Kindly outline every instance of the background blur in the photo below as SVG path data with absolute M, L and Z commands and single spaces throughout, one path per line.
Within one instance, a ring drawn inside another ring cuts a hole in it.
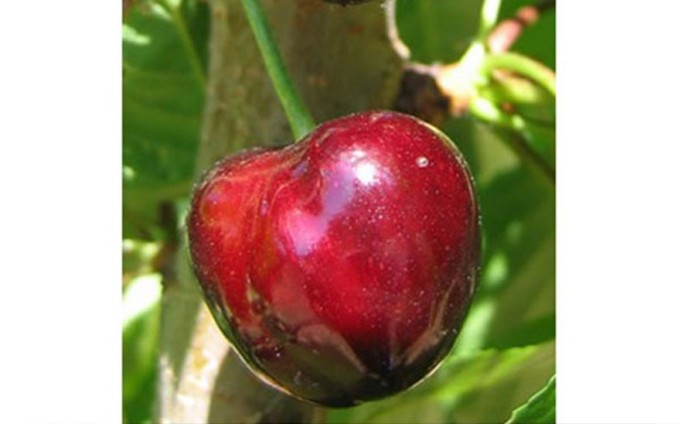
M 448 120 L 442 129 L 456 142 L 470 163 L 478 191 L 484 231 L 484 258 L 479 289 L 462 332 L 451 355 L 435 375 L 417 388 L 396 397 L 350 409 L 330 410 L 326 421 L 355 423 L 392 422 L 504 422 L 534 394 L 544 388 L 555 373 L 555 189 L 552 183 L 526 166 L 489 127 L 467 117 Z M 206 46 L 209 24 L 207 4 L 194 0 L 135 1 L 125 11 L 123 26 L 123 309 L 123 410 L 125 423 L 153 423 L 162 274 L 169 254 L 175 245 L 193 182 L 204 97 L 195 80 L 195 68 L 207 66 L 207 49 L 196 49 L 193 57 L 181 54 L 189 39 L 194 46 Z M 481 2 L 472 0 L 400 0 L 397 15 L 401 36 L 412 52 L 412 59 L 425 63 L 454 61 L 465 51 L 476 32 Z M 512 49 L 537 59 L 555 70 L 555 13 L 548 12 L 535 24 L 525 30 Z M 512 16 L 519 7 L 532 2 L 507 0 L 502 3 L 501 18 Z M 553 407 L 553 390 L 551 385 L 539 399 Z M 551 144 L 555 138 L 555 126 L 542 135 Z

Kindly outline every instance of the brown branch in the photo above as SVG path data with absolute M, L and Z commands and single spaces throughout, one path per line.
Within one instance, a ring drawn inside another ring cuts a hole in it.
M 408 47 L 403 41 L 400 36 L 396 17 L 396 0 L 385 0 L 384 6 L 386 18 L 386 29 L 388 38 L 391 44 L 392 48 L 403 61 L 408 61 L 411 55 L 410 49 Z
M 419 117 L 419 118 L 436 126 L 440 126 L 447 118 L 449 114 L 450 97 L 446 96 L 437 84 L 435 77 L 439 71 L 439 67 L 435 65 L 430 66 L 418 64 L 410 64 L 405 67 L 400 83 L 400 90 L 393 107 L 397 111 Z
M 545 177 L 551 184 L 553 186 L 555 186 L 556 179 L 555 168 L 550 165 L 534 150 L 530 148 L 524 136 L 515 131 L 497 127 L 493 130 L 500 136 L 499 138 L 503 141 L 534 170 Z
M 544 0 L 530 6 L 525 6 L 519 9 L 514 17 L 501 21 L 497 25 L 491 32 L 487 40 L 487 46 L 490 52 L 497 53 L 508 51 L 511 46 L 519 37 L 524 29 L 533 24 L 538 20 L 541 14 L 555 7 L 555 0 Z
M 257 380 L 231 349 L 203 303 L 191 270 L 185 246 L 179 246 L 175 263 L 174 281 L 164 286 L 160 346 L 158 400 L 156 422 L 189 423 L 320 422 L 324 420 L 323 410 L 281 394 Z M 385 10 L 370 5 L 344 8 L 318 0 L 262 0 L 263 7 L 269 16 L 273 32 L 295 85 L 319 122 L 360 110 L 385 107 L 394 97 L 402 62 L 392 49 L 385 31 Z M 211 0 L 210 64 L 208 74 L 207 95 L 196 169 L 197 176 L 221 157 L 246 148 L 283 143 L 291 140 L 286 119 L 267 74 L 240 4 L 237 0 Z

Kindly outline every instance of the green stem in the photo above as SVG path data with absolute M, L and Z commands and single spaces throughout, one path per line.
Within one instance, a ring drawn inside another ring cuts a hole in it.
M 519 155 L 519 157 L 540 171 L 551 183 L 555 184 L 555 167 L 545 159 L 530 146 L 522 134 L 531 129 L 529 124 L 519 115 L 510 115 L 505 113 L 499 109 L 490 101 L 479 96 L 471 102 L 469 110 L 473 116 L 482 121 L 492 124 L 497 131 L 503 132 L 506 136 L 501 138 Z
M 160 5 L 170 14 L 179 34 L 180 38 L 189 60 L 192 71 L 202 93 L 204 92 L 206 85 L 206 78 L 194 44 L 191 39 L 185 20 L 178 7 L 174 7 L 169 4 L 167 0 L 160 0 Z
M 242 4 L 267 70 L 285 112 L 295 139 L 300 140 L 315 127 L 315 123 L 306 107 L 299 96 L 287 71 L 276 44 L 263 10 L 258 0 L 241 0 Z
M 470 83 L 474 83 L 474 76 L 480 74 L 479 70 L 482 65 L 487 53 L 486 41 L 489 34 L 494 28 L 497 20 L 501 3 L 501 0 L 484 0 L 481 8 L 479 25 L 476 37 L 471 43 L 458 62 L 461 67 L 467 69 L 472 79 Z
M 494 69 L 503 69 L 515 72 L 536 82 L 542 86 L 554 96 L 556 95 L 555 79 L 555 75 L 553 71 L 544 65 L 532 59 L 517 53 L 507 52 L 486 56 L 482 67 L 482 71 L 489 76 Z
M 555 98 L 547 92 L 544 88 L 527 79 L 508 75 L 502 78 L 496 79 L 479 89 L 480 96 L 487 98 L 495 104 L 501 104 L 504 102 L 509 102 L 515 105 L 532 105 L 544 107 L 548 107 L 555 106 Z
M 461 57 L 458 63 L 464 65 L 469 68 L 471 74 L 477 74 L 480 67 L 487 54 L 486 43 L 487 36 L 495 26 L 498 16 L 501 0 L 484 0 L 481 9 L 478 32 L 475 38 Z
M 481 9 L 480 19 L 477 37 L 476 40 L 484 43 L 488 35 L 496 24 L 498 17 L 501 4 L 501 0 L 484 0 Z
M 482 97 L 476 97 L 471 102 L 469 106 L 469 110 L 472 115 L 481 120 L 491 124 L 519 132 L 526 131 L 526 124 L 522 117 L 518 115 L 509 115 L 500 110 L 497 106 L 487 99 Z

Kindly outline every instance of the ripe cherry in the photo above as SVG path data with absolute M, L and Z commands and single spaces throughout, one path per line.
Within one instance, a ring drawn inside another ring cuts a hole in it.
M 188 220 L 189 245 L 194 268 L 215 319 L 240 356 L 261 379 L 295 397 L 329 406 L 347 406 L 388 396 L 413 386 L 433 371 L 451 349 L 474 292 L 480 255 L 480 233 L 477 204 L 470 175 L 461 153 L 443 133 L 411 116 L 377 110 L 348 116 L 322 124 L 302 140 L 286 148 L 252 150 L 219 162 L 195 189 Z

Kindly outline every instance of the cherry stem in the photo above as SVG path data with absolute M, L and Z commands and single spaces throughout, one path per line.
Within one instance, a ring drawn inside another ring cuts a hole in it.
M 484 0 L 481 9 L 480 19 L 477 38 L 478 41 L 483 41 L 494 27 L 497 21 L 500 7 L 501 5 L 501 0 Z
M 505 102 L 509 102 L 514 105 L 555 106 L 555 97 L 550 94 L 542 87 L 532 81 L 521 77 L 509 75 L 503 75 L 503 77 L 495 79 L 485 86 L 480 88 L 478 92 L 480 96 L 484 97 L 490 100 L 495 104 L 500 105 Z
M 487 56 L 483 63 L 482 72 L 489 75 L 495 70 L 502 69 L 514 72 L 536 82 L 554 96 L 556 95 L 555 76 L 554 72 L 544 65 L 534 60 L 520 54 L 511 52 L 505 52 Z
M 497 21 L 502 0 L 484 0 L 481 7 L 480 18 L 477 35 L 469 47 L 464 53 L 458 63 L 468 63 L 471 70 L 476 70 L 480 65 L 487 52 L 486 51 L 485 41 L 490 33 L 494 28 Z
M 277 47 L 269 25 L 259 0 L 241 0 L 248 21 L 255 38 L 268 73 L 287 117 L 293 135 L 296 140 L 300 140 L 315 128 L 315 123 L 309 111 L 300 97 L 292 81 Z
M 555 168 L 548 158 L 543 157 L 530 146 L 525 139 L 526 133 L 531 130 L 531 125 L 522 117 L 518 115 L 509 115 L 498 108 L 495 104 L 488 100 L 479 96 L 470 103 L 470 112 L 477 118 L 492 125 L 496 130 L 507 130 L 502 132 L 507 136 L 501 138 L 524 160 L 529 163 L 537 169 L 553 184 L 555 184 Z

